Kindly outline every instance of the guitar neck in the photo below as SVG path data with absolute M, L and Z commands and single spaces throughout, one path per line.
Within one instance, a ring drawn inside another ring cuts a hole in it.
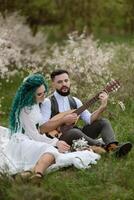
M 92 99 L 88 100 L 81 106 L 72 113 L 77 113 L 75 114 L 79 115 L 91 105 L 96 102 L 99 98 L 99 95 L 103 92 L 109 93 L 111 90 L 108 89 L 106 88 L 104 89 L 93 97 Z
M 96 102 L 99 98 L 99 94 L 101 93 L 99 93 L 96 95 L 91 99 L 85 102 L 84 104 L 74 111 L 74 114 L 75 112 L 78 116 L 79 115 L 91 105 Z

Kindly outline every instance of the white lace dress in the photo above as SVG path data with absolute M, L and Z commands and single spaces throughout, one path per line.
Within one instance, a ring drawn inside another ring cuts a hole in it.
M 45 134 L 41 135 L 38 130 L 38 127 L 43 123 L 42 118 L 39 107 L 38 105 L 34 105 L 31 109 L 25 108 L 21 110 L 20 116 L 21 128 L 19 132 L 15 134 L 12 135 L 6 147 L 5 152 L 9 159 L 12 163 L 16 171 L 28 170 L 29 169 L 35 166 L 36 163 L 43 154 L 48 152 L 53 154 L 55 158 L 56 159 L 59 153 L 57 149 L 54 146 L 58 140 L 57 138 L 52 139 L 47 137 Z
M 92 164 L 96 164 L 97 159 L 100 159 L 100 155 L 90 151 L 83 151 L 67 153 L 59 153 L 57 149 L 53 146 L 55 146 L 58 139 L 56 138 L 52 139 L 46 136 L 45 134 L 41 135 L 38 130 L 38 127 L 43 123 L 42 116 L 40 112 L 40 109 L 38 105 L 34 105 L 31 110 L 26 108 L 22 110 L 20 115 L 21 127 L 20 131 L 18 133 L 14 134 L 13 134 L 10 138 L 8 132 L 10 131 L 6 128 L 0 126 L 0 169 L 8 171 L 7 170 L 11 173 L 14 173 L 19 172 L 23 170 L 28 170 L 34 167 L 37 162 L 41 156 L 45 153 L 50 153 L 54 155 L 55 159 L 55 164 L 51 165 L 48 170 L 49 171 L 72 165 L 76 167 L 77 168 L 89 168 L 91 163 Z

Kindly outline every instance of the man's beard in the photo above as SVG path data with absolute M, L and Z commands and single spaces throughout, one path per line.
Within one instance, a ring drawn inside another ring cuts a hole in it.
M 68 96 L 70 93 L 70 88 L 67 88 L 69 89 L 65 92 L 62 91 L 62 87 L 60 90 L 56 89 L 57 93 L 58 93 L 62 96 Z

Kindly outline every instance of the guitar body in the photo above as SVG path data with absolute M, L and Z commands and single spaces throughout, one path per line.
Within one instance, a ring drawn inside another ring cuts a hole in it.
M 60 113 L 51 118 L 52 121 L 58 120 L 62 119 L 65 115 L 73 113 L 75 110 L 74 108 L 73 110 L 71 110 L 63 112 Z M 60 127 L 57 129 L 49 132 L 48 134 L 53 137 L 58 137 L 62 134 L 60 130 Z M 77 119 L 75 123 L 76 124 L 78 119 Z
M 65 115 L 73 113 L 75 110 L 74 108 L 73 110 L 71 110 L 63 112 L 60 113 L 51 118 L 52 121 L 58 120 L 64 117 Z

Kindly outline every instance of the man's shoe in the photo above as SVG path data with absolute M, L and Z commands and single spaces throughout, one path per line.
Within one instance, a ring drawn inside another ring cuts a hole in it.
M 132 144 L 130 142 L 126 142 L 128 143 L 125 143 L 121 145 L 119 145 L 115 151 L 115 156 L 118 158 L 122 157 L 126 155 L 130 152 L 132 148 Z
M 120 145 L 117 145 L 113 143 L 113 144 L 108 145 L 107 150 L 109 152 L 114 152 L 114 155 L 119 158 L 128 154 L 132 148 L 132 143 L 128 142 Z

